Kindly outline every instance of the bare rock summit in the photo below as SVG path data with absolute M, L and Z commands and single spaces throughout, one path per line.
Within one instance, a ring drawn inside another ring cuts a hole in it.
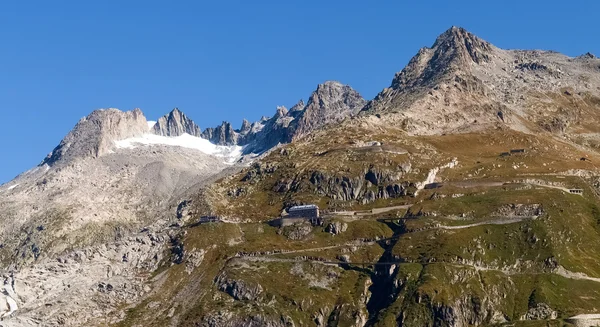
M 297 139 L 307 135 L 314 130 L 322 127 L 328 124 L 337 123 L 349 117 L 354 115 L 360 111 L 366 103 L 360 94 L 348 85 L 344 85 L 336 81 L 328 81 L 319 85 L 311 95 L 307 104 L 302 110 L 298 118 L 295 119 L 291 139 Z M 290 112 L 294 112 L 298 110 L 295 105 Z
M 186 133 L 193 136 L 201 137 L 201 128 L 182 112 L 177 108 L 175 108 L 168 114 L 158 119 L 157 123 L 153 126 L 153 130 L 155 134 L 165 136 L 178 136 L 182 135 Z
M 143 135 L 148 129 L 148 125 L 145 117 L 140 109 L 124 112 L 117 109 L 100 109 L 94 111 L 86 117 L 82 118 L 76 125 L 64 138 L 56 148 L 43 160 L 42 164 L 47 164 L 51 166 L 62 161 L 69 161 L 76 158 L 88 157 L 92 157 L 96 158 L 111 151 L 114 146 L 114 141 Z

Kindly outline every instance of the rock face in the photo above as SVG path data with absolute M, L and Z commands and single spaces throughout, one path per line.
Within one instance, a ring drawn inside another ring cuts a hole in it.
M 349 86 L 333 81 L 329 81 L 318 86 L 317 90 L 313 92 L 307 104 L 301 112 L 298 105 L 289 110 L 292 115 L 296 112 L 299 112 L 298 116 L 294 121 L 294 125 L 291 134 L 291 139 L 297 139 L 307 135 L 311 132 L 328 124 L 340 122 L 344 119 L 354 115 L 367 103 L 356 91 Z
M 201 133 L 200 127 L 197 125 L 189 118 L 177 108 L 175 108 L 168 114 L 158 119 L 156 123 L 153 127 L 153 132 L 158 135 L 167 136 L 178 136 L 182 135 L 186 133 L 193 136 L 200 137 Z
M 237 145 L 239 136 L 241 135 L 240 131 L 235 131 L 229 122 L 224 122 L 216 128 L 206 128 L 200 136 L 210 141 L 211 143 L 219 145 Z M 244 120 L 244 124 L 247 124 L 241 127 L 246 129 L 246 133 L 250 130 L 250 126 L 246 120 Z
M 254 301 L 258 300 L 263 290 L 262 286 L 260 284 L 250 285 L 246 282 L 229 278 L 225 274 L 221 274 L 216 280 L 217 287 L 222 291 L 228 294 L 232 297 L 237 300 L 243 300 Z
M 334 235 L 336 235 L 342 233 L 346 231 L 348 227 L 347 223 L 337 221 L 329 223 L 325 229 L 325 231 Z
M 70 161 L 77 158 L 84 158 L 89 157 L 96 158 L 110 152 L 114 147 L 114 141 L 132 137 L 140 136 L 148 131 L 147 121 L 140 109 L 136 109 L 132 111 L 124 112 L 117 109 L 102 109 L 96 110 L 86 117 L 81 119 L 52 152 L 46 157 L 42 163 L 51 166 L 63 161 Z

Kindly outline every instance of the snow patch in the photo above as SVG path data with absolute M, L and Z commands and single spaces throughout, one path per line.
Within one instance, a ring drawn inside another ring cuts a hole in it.
M 417 195 L 419 191 L 424 189 L 427 184 L 429 184 L 434 183 L 436 178 L 439 171 L 446 168 L 450 168 L 451 169 L 457 166 L 458 162 L 457 158 L 453 158 L 452 161 L 442 166 L 433 168 L 429 171 L 428 175 L 424 181 L 416 184 L 417 189 L 415 192 L 415 196 Z
M 242 155 L 243 146 L 224 146 L 216 145 L 205 139 L 193 136 L 186 133 L 180 136 L 174 137 L 170 137 L 151 134 L 145 134 L 140 137 L 129 138 L 115 142 L 116 148 L 131 149 L 141 145 L 144 146 L 159 145 L 178 146 L 198 150 L 206 154 L 213 155 L 218 157 L 225 158 L 225 162 L 229 164 L 235 163 Z
M 15 188 L 20 184 L 18 183 L 16 184 L 15 184 L 7 188 L 9 189 L 6 190 L 11 190 Z
M 251 133 L 257 133 L 261 131 L 265 126 L 264 124 L 260 123 L 256 123 L 252 125 Z
M 4 280 L 4 285 L 0 289 L 0 298 L 1 302 L 5 302 L 0 304 L 0 318 L 4 318 L 9 316 L 18 310 L 18 305 L 16 301 L 17 296 L 13 286 L 15 281 L 10 277 Z
M 151 130 L 154 126 L 156 123 L 156 121 L 147 121 L 148 126 L 148 130 Z

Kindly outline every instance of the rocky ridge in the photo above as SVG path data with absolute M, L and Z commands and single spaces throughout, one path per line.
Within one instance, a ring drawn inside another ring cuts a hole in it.
M 328 81 L 317 86 L 306 105 L 302 99 L 289 110 L 282 106 L 278 107 L 274 116 L 270 118 L 264 118 L 252 124 L 245 120 L 242 124 L 241 129 L 234 130 L 229 122 L 225 122 L 214 128 L 207 128 L 201 135 L 215 144 L 226 145 L 237 145 L 246 146 L 246 153 L 259 153 L 269 149 L 279 144 L 284 144 L 308 135 L 313 131 L 320 129 L 329 124 L 337 123 L 358 113 L 366 102 L 359 94 L 349 86 L 335 81 Z

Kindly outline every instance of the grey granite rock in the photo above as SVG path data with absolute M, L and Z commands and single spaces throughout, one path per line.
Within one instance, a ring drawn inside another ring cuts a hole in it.
M 186 133 L 193 136 L 200 137 L 201 135 L 201 131 L 199 126 L 177 108 L 175 108 L 168 114 L 158 119 L 157 123 L 153 126 L 153 130 L 155 134 L 165 136 L 178 136 L 182 135 Z

